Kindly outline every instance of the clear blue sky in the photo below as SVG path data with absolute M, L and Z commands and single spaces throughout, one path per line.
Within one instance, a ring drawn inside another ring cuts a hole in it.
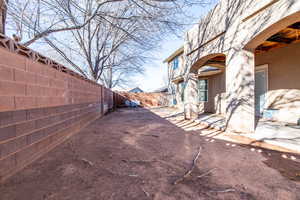
M 138 75 L 132 78 L 132 83 L 129 87 L 133 88 L 138 86 L 143 90 L 147 92 L 153 91 L 158 88 L 164 87 L 166 85 L 167 71 L 167 65 L 162 61 L 170 55 L 176 50 L 183 45 L 183 38 L 179 38 L 173 35 L 169 36 L 171 37 L 165 39 L 165 40 L 161 41 L 161 47 L 157 51 L 152 54 L 155 58 L 153 62 L 145 64 L 145 73 L 141 75 Z M 195 17 L 195 23 L 204 15 L 216 4 L 217 0 L 213 0 L 211 5 L 204 7 L 194 7 L 190 13 Z M 187 30 L 192 27 L 191 26 L 187 28 Z

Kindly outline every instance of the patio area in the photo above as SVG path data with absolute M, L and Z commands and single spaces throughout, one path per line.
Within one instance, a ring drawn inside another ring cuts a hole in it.
M 224 116 L 216 114 L 208 113 L 202 113 L 204 114 L 200 114 L 198 118 L 195 120 L 196 122 L 204 125 L 210 128 L 213 128 L 220 131 L 225 131 L 226 127 L 226 120 Z
M 288 124 L 283 122 L 271 121 L 260 119 L 257 124 L 255 131 L 256 132 L 251 134 L 231 133 L 230 131 L 230 135 L 237 135 L 246 137 L 256 141 L 257 142 L 262 142 L 281 147 L 300 153 L 300 126 Z M 207 126 L 207 128 L 211 128 L 215 129 L 219 131 L 226 131 L 226 120 L 224 116 L 215 114 L 205 113 L 199 115 L 198 119 L 195 120 L 195 122 Z M 229 131 L 225 134 L 228 135 Z
M 292 125 L 286 123 L 273 121 L 269 121 L 261 119 L 258 122 L 256 128 L 255 133 L 237 133 L 229 131 L 226 131 L 226 121 L 225 116 L 209 113 L 199 114 L 199 117 L 195 120 L 192 121 L 188 120 L 184 120 L 184 116 L 183 112 L 173 108 L 173 109 L 166 107 L 165 108 L 151 109 L 151 111 L 163 117 L 172 123 L 181 128 L 187 131 L 201 131 L 200 135 L 211 138 L 219 139 L 232 142 L 247 144 L 283 151 L 300 153 L 300 126 Z
M 258 123 L 254 134 L 248 134 L 247 136 L 251 138 L 261 142 L 265 142 L 271 144 L 281 146 L 285 148 L 300 152 L 300 126 L 287 124 L 288 123 L 272 121 L 260 120 Z

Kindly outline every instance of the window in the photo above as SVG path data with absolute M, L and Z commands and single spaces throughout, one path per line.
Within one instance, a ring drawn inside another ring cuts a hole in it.
M 173 70 L 176 70 L 179 66 L 179 58 L 177 57 L 176 56 L 172 62 L 173 66 Z
M 180 85 L 180 91 L 181 97 L 181 101 L 184 102 L 184 96 L 185 86 L 186 86 L 185 82 L 181 82 Z
M 200 80 L 198 81 L 198 85 L 199 101 L 202 102 L 207 102 L 208 100 L 208 80 L 206 79 L 202 79 L 204 80 Z
M 173 105 L 177 105 L 177 101 L 175 97 L 173 100 Z
M 174 88 L 174 85 L 171 89 L 171 94 L 174 95 L 176 94 L 176 92 Z

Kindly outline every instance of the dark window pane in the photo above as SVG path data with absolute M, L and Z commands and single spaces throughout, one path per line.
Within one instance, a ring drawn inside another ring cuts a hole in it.
M 199 90 L 207 90 L 207 80 L 206 79 L 204 80 L 199 80 L 198 82 L 198 86 Z
M 208 80 L 204 79 L 205 80 L 199 80 L 198 83 L 198 89 L 199 101 L 208 101 Z
M 173 70 L 177 69 L 179 66 L 179 60 L 177 56 L 175 59 L 174 57 L 173 64 Z
M 207 92 L 205 91 L 200 91 L 199 94 L 199 101 L 207 101 Z

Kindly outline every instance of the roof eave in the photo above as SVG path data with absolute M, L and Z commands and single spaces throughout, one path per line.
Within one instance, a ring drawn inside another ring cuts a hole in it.
M 163 61 L 163 63 L 167 63 L 174 59 L 175 57 L 183 53 L 184 51 L 184 47 L 183 46 L 179 48 L 174 52 L 167 58 Z

